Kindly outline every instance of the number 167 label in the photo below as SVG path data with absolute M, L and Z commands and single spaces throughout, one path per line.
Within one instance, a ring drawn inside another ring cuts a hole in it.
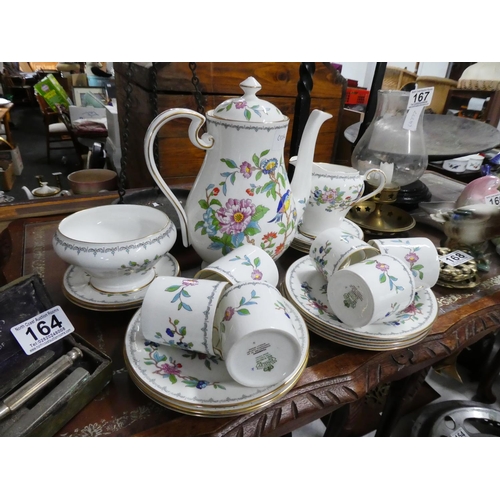
M 66 315 L 63 311 L 60 306 L 56 306 L 11 328 L 11 332 L 15 337 L 23 349 L 25 353 L 29 355 L 57 341 L 63 337 L 73 332 L 74 328 Z

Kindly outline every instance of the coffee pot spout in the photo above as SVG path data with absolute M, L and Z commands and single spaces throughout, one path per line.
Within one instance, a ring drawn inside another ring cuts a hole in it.
M 297 209 L 297 220 L 301 221 L 309 195 L 312 178 L 312 168 L 316 143 L 320 128 L 325 121 L 333 117 L 331 114 L 315 109 L 311 113 L 304 129 L 297 156 L 290 159 L 290 161 L 295 167 L 294 174 L 291 185 L 291 188 Z

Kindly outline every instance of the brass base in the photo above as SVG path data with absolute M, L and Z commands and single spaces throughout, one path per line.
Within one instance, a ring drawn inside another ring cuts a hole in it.
M 372 201 L 366 201 L 353 206 L 346 216 L 346 218 L 360 226 L 362 228 L 377 233 L 397 233 L 407 231 L 414 227 L 416 222 L 412 216 L 403 210 L 394 206 L 389 203 L 376 203 Z

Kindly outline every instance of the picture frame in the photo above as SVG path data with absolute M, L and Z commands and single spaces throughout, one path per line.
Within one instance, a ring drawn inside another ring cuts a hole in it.
M 73 87 L 73 99 L 76 106 L 81 107 L 85 107 L 89 106 L 94 107 L 104 107 L 107 101 L 107 95 L 105 87 Z

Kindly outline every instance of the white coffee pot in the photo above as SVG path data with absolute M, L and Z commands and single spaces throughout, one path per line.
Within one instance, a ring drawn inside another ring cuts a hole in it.
M 320 126 L 333 115 L 317 110 L 313 110 L 304 128 L 292 183 L 288 180 L 284 151 L 289 119 L 274 105 L 255 96 L 262 87 L 255 78 L 249 77 L 239 85 L 245 94 L 241 97 L 228 99 L 204 116 L 192 110 L 184 108 L 169 109 L 159 114 L 150 124 L 144 140 L 144 151 L 147 167 L 157 185 L 173 205 L 179 216 L 184 247 L 191 245 L 205 263 L 210 263 L 245 243 L 254 244 L 265 250 L 274 260 L 280 257 L 293 241 L 309 195 L 315 146 Z M 153 155 L 154 141 L 161 127 L 171 120 L 185 117 L 190 120 L 188 135 L 193 145 L 207 153 L 183 208 L 160 174 Z M 207 132 L 200 137 L 199 133 L 206 120 Z

